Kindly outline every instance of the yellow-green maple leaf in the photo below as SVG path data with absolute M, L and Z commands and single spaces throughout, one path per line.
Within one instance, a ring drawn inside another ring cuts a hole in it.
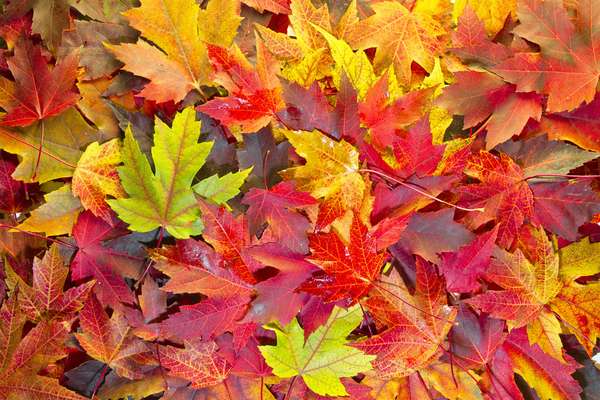
M 171 128 L 157 118 L 155 127 L 154 144 L 151 151 L 155 169 L 154 174 L 147 159 L 141 151 L 129 127 L 126 132 L 122 155 L 124 165 L 118 169 L 122 184 L 129 197 L 107 201 L 120 218 L 127 223 L 132 231 L 149 232 L 161 226 L 176 238 L 184 238 L 201 233 L 203 228 L 200 218 L 196 200 L 191 185 L 193 179 L 204 163 L 212 147 L 212 142 L 198 143 L 201 122 L 195 120 L 195 110 L 191 106 L 176 115 Z
M 277 337 L 277 344 L 273 346 L 259 346 L 260 351 L 276 376 L 287 378 L 300 375 L 308 387 L 317 394 L 327 396 L 344 396 L 348 394 L 339 378 L 353 376 L 358 373 L 367 371 L 372 368 L 370 363 L 376 356 L 363 354 L 360 350 L 348 346 L 347 336 L 355 329 L 362 319 L 362 313 L 358 304 L 348 310 L 335 306 L 327 322 L 312 333 L 305 342 L 303 329 L 294 318 L 287 326 L 283 327 L 275 323 L 267 325 L 264 328 L 274 331 Z

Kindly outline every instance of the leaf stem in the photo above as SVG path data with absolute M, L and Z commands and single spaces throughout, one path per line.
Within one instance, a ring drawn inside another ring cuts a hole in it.
M 483 208 L 468 208 L 459 206 L 445 201 L 433 195 L 422 190 L 417 188 L 415 184 L 408 183 L 395 178 L 383 172 L 371 169 L 365 168 L 360 168 L 359 172 L 373 173 L 393 182 L 405 187 L 418 193 L 430 199 L 460 210 L 470 212 L 483 212 L 486 210 Z
M 294 384 L 298 376 L 296 374 L 291 380 L 287 391 L 283 399 L 284 400 L 289 400 L 292 390 Z
M 600 175 L 578 175 L 558 174 L 537 174 L 524 178 L 524 181 L 540 178 L 555 178 L 576 179 L 591 179 L 600 178 Z

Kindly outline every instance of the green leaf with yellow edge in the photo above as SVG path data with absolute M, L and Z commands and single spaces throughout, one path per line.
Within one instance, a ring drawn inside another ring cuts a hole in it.
M 322 396 L 344 396 L 348 394 L 339 378 L 353 376 L 358 373 L 367 371 L 372 368 L 370 363 L 376 356 L 367 355 L 357 349 L 348 346 L 347 336 L 358 326 L 362 319 L 362 313 L 358 304 L 348 310 L 335 306 L 325 324 L 314 331 L 305 342 L 303 329 L 295 318 L 287 326 L 282 327 L 275 323 L 266 325 L 266 329 L 274 331 L 277 337 L 277 344 L 273 346 L 259 346 L 259 349 L 275 375 L 284 378 L 300 376 L 312 391 Z
M 343 140 L 337 142 L 316 130 L 311 132 L 283 130 L 282 132 L 295 149 L 298 154 L 306 160 L 305 165 L 286 169 L 282 173 L 285 179 L 292 179 L 297 182 L 298 190 L 309 192 L 316 198 L 323 198 L 327 201 L 336 201 L 342 209 L 359 209 L 362 203 L 366 186 L 364 180 L 359 171 L 359 153 L 352 145 Z
M 358 97 L 362 99 L 377 79 L 371 63 L 365 53 L 361 50 L 354 52 L 350 46 L 343 40 L 336 38 L 328 32 L 315 25 L 313 27 L 325 38 L 330 48 L 331 54 L 335 64 L 332 74 L 335 86 L 340 88 L 342 72 L 344 72 L 353 86 L 357 91 Z
M 559 274 L 561 279 L 567 282 L 571 282 L 580 277 L 585 276 L 592 276 L 600 273 L 600 242 L 594 243 L 590 243 L 589 238 L 587 237 L 580 241 L 572 243 L 560 249 L 559 253 L 560 261 L 560 269 Z
M 475 12 L 478 18 L 484 23 L 487 33 L 493 36 L 501 30 L 504 25 L 506 19 L 509 15 L 516 16 L 516 12 L 517 0 L 455 0 L 452 16 L 455 23 L 463 12 L 466 6 L 470 6 Z
M 36 209 L 32 211 L 30 217 L 17 226 L 18 229 L 30 232 L 43 232 L 48 236 L 53 236 L 67 234 L 71 234 L 73 226 L 79 214 L 83 209 L 80 200 L 75 197 L 72 193 L 71 184 L 65 184 L 65 185 L 43 196 L 46 202 Z
M 58 116 L 39 121 L 22 130 L 10 130 L 0 127 L 0 148 L 10 153 L 17 154 L 21 157 L 21 161 L 13 174 L 13 178 L 27 182 L 45 182 L 59 178 L 71 177 L 78 161 L 82 154 L 82 150 L 88 144 L 95 141 L 102 141 L 107 139 L 94 128 L 88 124 L 80 114 L 73 107 Z M 39 151 L 40 142 L 42 146 L 41 156 Z
M 191 106 L 176 115 L 171 128 L 157 118 L 155 126 L 154 145 L 151 150 L 155 171 L 153 173 L 147 158 L 141 151 L 129 127 L 126 132 L 122 155 L 124 165 L 118 169 L 122 184 L 129 197 L 107 201 L 120 218 L 129 224 L 129 229 L 139 232 L 148 232 L 160 227 L 164 228 L 176 238 L 187 238 L 201 233 L 203 228 L 199 215 L 199 211 L 191 184 L 193 179 L 204 163 L 212 147 L 212 142 L 198 143 L 201 123 L 195 120 L 195 111 Z
M 229 173 L 221 177 L 216 174 L 205 179 L 193 186 L 193 190 L 198 194 L 211 201 L 219 205 L 223 204 L 239 194 L 241 186 L 243 185 L 246 179 L 254 167 L 250 167 L 241 171 L 233 173 Z

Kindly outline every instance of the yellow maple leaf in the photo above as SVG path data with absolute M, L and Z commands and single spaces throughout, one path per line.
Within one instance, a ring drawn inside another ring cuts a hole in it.
M 385 1 L 371 5 L 376 14 L 354 24 L 349 28 L 345 38 L 354 48 L 363 49 L 377 47 L 374 63 L 376 71 L 383 71 L 388 65 L 393 64 L 400 80 L 405 84 L 409 84 L 411 80 L 411 62 L 416 62 L 426 70 L 431 71 L 434 66 L 435 55 L 440 51 L 441 44 L 437 37 L 444 33 L 442 26 L 427 14 L 412 13 L 399 2 Z
M 194 0 L 141 0 L 141 7 L 133 8 L 123 13 L 132 27 L 140 31 L 143 38 L 157 45 L 160 50 L 141 38 L 136 44 L 105 45 L 124 65 L 123 69 L 150 80 L 140 94 L 145 97 L 160 102 L 171 100 L 177 102 L 184 98 L 190 90 L 199 88 L 201 84 L 207 83 L 210 69 L 206 48 L 202 40 L 198 20 L 200 8 Z
M 111 213 L 110 208 L 104 200 L 107 195 L 117 198 L 124 197 L 124 191 L 120 183 L 116 167 L 121 162 L 120 147 L 118 139 L 114 139 L 101 145 L 96 142 L 90 144 L 81 157 L 73 174 L 72 187 L 73 194 L 79 197 L 84 208 L 89 210 L 95 215 L 109 221 L 111 220 Z
M 453 14 L 453 20 L 456 22 L 458 18 L 463 12 L 467 5 L 473 9 L 480 20 L 484 23 L 486 30 L 490 35 L 494 35 L 500 31 L 504 25 L 506 18 L 510 15 L 516 16 L 516 12 L 517 0 L 458 0 L 454 3 Z
M 342 140 L 338 143 L 316 130 L 311 132 L 284 130 L 283 133 L 294 147 L 297 153 L 306 159 L 306 164 L 298 167 L 289 168 L 282 172 L 285 179 L 294 179 L 298 185 L 298 190 L 310 192 L 316 198 L 324 198 L 327 203 L 335 202 L 340 208 L 357 210 L 361 207 L 366 187 L 364 180 L 359 171 L 359 153 L 352 145 Z

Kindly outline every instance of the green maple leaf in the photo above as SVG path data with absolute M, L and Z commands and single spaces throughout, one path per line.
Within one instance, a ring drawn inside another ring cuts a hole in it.
M 191 106 L 176 115 L 171 128 L 157 118 L 155 127 L 154 144 L 151 150 L 155 168 L 154 172 L 135 139 L 130 128 L 126 131 L 122 156 L 124 165 L 118 169 L 121 182 L 129 197 L 121 199 L 109 200 L 109 204 L 122 220 L 129 224 L 129 229 L 139 232 L 149 232 L 161 226 L 176 238 L 187 238 L 201 233 L 203 229 L 195 196 L 192 187 L 192 181 L 204 163 L 211 150 L 213 142 L 198 143 L 201 123 L 195 120 L 195 111 Z
M 304 331 L 295 318 L 284 328 L 277 324 L 267 324 L 265 328 L 274 331 L 277 337 L 277 346 L 259 346 L 260 351 L 276 376 L 287 378 L 299 375 L 310 389 L 319 395 L 330 396 L 344 396 L 348 394 L 340 379 L 342 377 L 350 377 L 373 368 L 370 363 L 376 356 L 368 355 L 355 348 L 347 346 L 348 342 L 347 337 L 362 320 L 361 308 L 357 305 L 348 310 L 335 306 L 327 322 L 313 333 L 304 342 Z

